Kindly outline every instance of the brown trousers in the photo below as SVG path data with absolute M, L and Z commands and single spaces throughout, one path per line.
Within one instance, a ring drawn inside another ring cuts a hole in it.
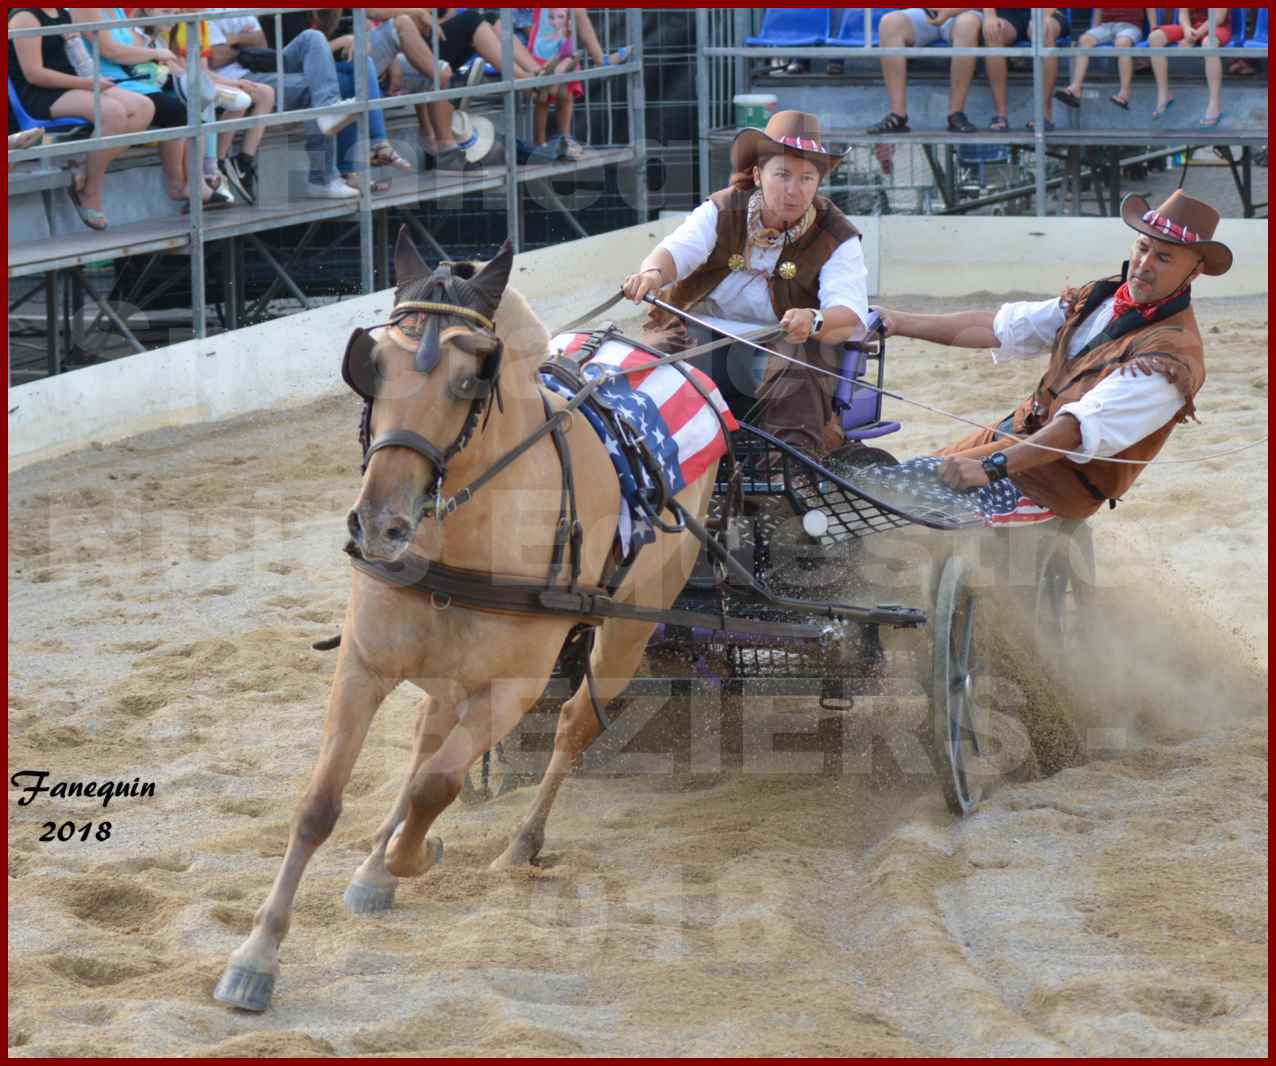
M 821 367 L 834 373 L 840 373 L 840 345 L 823 345 L 811 340 L 799 346 L 779 341 L 767 345 L 776 351 L 803 361 L 803 365 L 772 357 L 768 360 L 762 384 L 757 391 L 760 427 L 812 457 L 822 457 L 842 444 L 841 430 L 832 416 L 832 401 L 839 380 L 810 368 Z M 661 351 L 672 354 L 693 346 L 696 342 L 682 321 L 676 319 L 671 322 L 644 326 L 640 339 Z M 727 383 L 717 382 L 724 389 Z

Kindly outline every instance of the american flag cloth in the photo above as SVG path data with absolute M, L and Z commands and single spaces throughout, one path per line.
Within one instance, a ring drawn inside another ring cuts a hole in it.
M 920 511 L 960 517 L 973 513 L 987 527 L 1034 524 L 1051 520 L 1057 516 L 1047 508 L 1021 493 L 1009 478 L 1003 478 L 988 485 L 968 490 L 955 490 L 939 479 L 939 471 L 944 459 L 936 456 L 923 456 L 895 465 L 879 465 L 866 469 L 856 480 L 867 489 L 881 487 L 892 503 L 907 514 L 911 505 Z
M 819 140 L 794 136 L 782 136 L 776 139 L 780 143 L 792 148 L 803 151 L 812 151 L 830 155 Z
M 606 380 L 594 393 L 595 398 L 614 413 L 628 444 L 641 440 L 657 459 L 671 497 L 712 469 L 727 450 L 719 418 L 677 366 L 669 365 L 646 371 L 642 368 L 659 358 L 617 335 L 605 341 L 581 370 L 588 379 L 618 368 L 629 372 Z M 656 533 L 642 503 L 641 490 L 654 488 L 646 469 L 633 469 L 603 420 L 586 405 L 581 409 L 606 446 L 620 481 L 622 504 L 617 534 L 626 558 L 641 544 L 653 541 Z M 688 365 L 683 369 L 693 375 L 732 431 L 739 426 L 711 378 Z M 589 333 L 563 333 L 551 340 L 550 351 L 570 357 L 589 339 Z M 548 374 L 540 375 L 543 385 L 569 399 L 573 394 L 566 385 Z
M 1142 217 L 1142 221 L 1165 234 L 1177 240 L 1187 243 L 1197 243 L 1200 239 L 1199 234 L 1187 227 L 1177 223 L 1153 210 L 1149 210 Z

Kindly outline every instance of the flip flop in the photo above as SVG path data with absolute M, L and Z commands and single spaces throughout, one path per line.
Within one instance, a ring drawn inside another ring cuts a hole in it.
M 1006 116 L 996 115 L 990 120 L 988 130 L 996 132 L 1009 132 L 1009 127 L 1008 119 Z
M 1053 94 L 1055 99 L 1074 109 L 1081 107 L 1081 98 L 1065 88 L 1063 89 L 1056 89 Z
M 1217 127 L 1220 123 L 1223 117 L 1223 113 L 1221 111 L 1218 115 L 1211 118 L 1207 116 L 1199 119 L 1199 127 L 1212 128 Z
M 1174 103 L 1174 98 L 1171 98 L 1164 106 L 1158 109 L 1154 108 L 1151 116 L 1153 120 L 1158 120 L 1170 110 Z
M 1129 111 L 1129 102 L 1115 94 L 1109 97 L 1110 102 L 1124 110 Z
M 84 224 L 95 231 L 102 231 L 106 229 L 109 223 L 107 218 L 101 211 L 84 206 L 79 199 L 80 194 L 83 190 L 83 178 L 74 180 L 68 188 L 68 194 L 77 213 Z

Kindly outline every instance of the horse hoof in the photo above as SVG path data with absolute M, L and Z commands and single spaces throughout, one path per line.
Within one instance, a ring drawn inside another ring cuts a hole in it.
M 354 913 L 373 913 L 388 910 L 392 908 L 396 887 L 395 883 L 387 886 L 352 881 L 346 890 L 343 898 L 347 907 Z
M 256 1012 L 262 1012 L 268 1009 L 277 975 L 257 972 L 240 966 L 231 965 L 226 968 L 213 993 L 214 999 L 237 1009 Z

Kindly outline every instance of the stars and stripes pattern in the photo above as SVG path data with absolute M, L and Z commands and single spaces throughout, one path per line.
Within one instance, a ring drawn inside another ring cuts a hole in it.
M 595 397 L 615 415 L 630 444 L 642 440 L 656 460 L 672 496 L 715 466 L 727 449 L 719 419 L 701 394 L 675 365 L 643 369 L 658 358 L 620 337 L 606 340 L 581 370 L 588 379 L 619 368 L 627 372 L 609 379 L 596 390 Z M 654 529 L 644 515 L 640 492 L 650 487 L 646 470 L 632 470 L 620 446 L 601 419 L 586 406 L 582 409 L 606 446 L 620 481 L 623 504 L 618 535 L 627 554 L 639 544 L 654 541 Z M 687 366 L 731 431 L 739 427 L 712 379 L 702 372 Z M 581 349 L 590 336 L 586 333 L 566 333 L 551 340 L 550 350 L 570 357 Z M 541 375 L 542 384 L 561 395 L 570 396 L 568 388 L 550 375 Z
M 1021 493 L 1009 478 L 1003 478 L 988 485 L 962 491 L 951 488 L 940 479 L 938 471 L 944 460 L 936 456 L 923 456 L 895 465 L 878 465 L 864 469 L 855 480 L 869 491 L 879 487 L 889 495 L 889 501 L 907 513 L 910 506 L 955 517 L 970 514 L 979 518 L 985 526 L 1022 525 L 1052 520 L 1057 516 L 1047 508 Z

